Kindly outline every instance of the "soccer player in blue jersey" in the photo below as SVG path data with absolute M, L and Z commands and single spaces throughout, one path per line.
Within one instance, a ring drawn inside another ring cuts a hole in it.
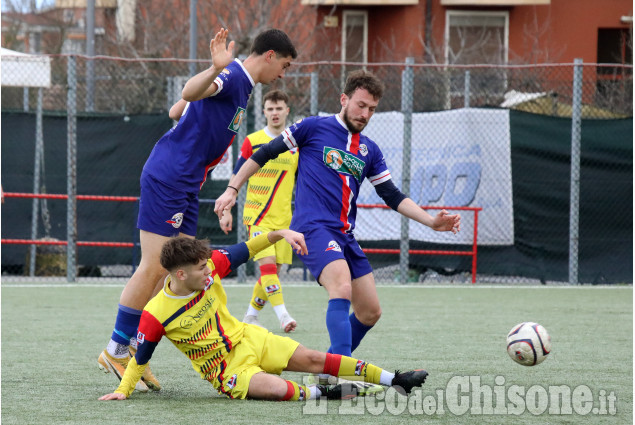
M 273 29 L 262 32 L 254 39 L 250 54 L 243 62 L 233 58 L 234 41 L 227 44 L 228 29 L 221 29 L 210 42 L 211 67 L 189 79 L 182 91 L 182 98 L 188 102 L 177 124 L 157 142 L 144 166 L 141 178 L 141 191 L 137 226 L 140 230 L 141 259 L 140 264 L 122 292 L 114 329 L 108 346 L 100 355 L 98 361 L 100 368 L 106 372 L 112 372 L 120 378 L 134 349 L 134 339 L 143 308 L 154 293 L 158 290 L 157 285 L 168 271 L 161 267 L 159 260 L 161 246 L 169 238 L 180 235 L 194 238 L 196 232 L 198 213 L 198 195 L 201 187 L 234 140 L 243 119 L 249 97 L 256 83 L 269 83 L 282 77 L 297 53 L 293 44 L 283 31 Z M 139 390 L 160 390 L 160 385 L 147 367 L 142 380 L 136 385 Z
M 247 179 L 268 161 L 286 150 L 298 147 L 299 161 L 294 213 L 290 228 L 304 234 L 309 254 L 300 258 L 329 294 L 326 322 L 331 342 L 330 352 L 350 356 L 365 335 L 380 318 L 381 311 L 371 266 L 354 237 L 356 202 L 362 182 L 367 178 L 388 206 L 405 216 L 438 231 L 458 232 L 460 228 L 460 215 L 449 215 L 444 209 L 433 217 L 395 187 L 379 146 L 361 133 L 371 118 L 383 93 L 383 83 L 371 73 L 362 70 L 349 73 L 341 99 L 341 111 L 336 115 L 325 117 L 309 117 L 291 126 L 267 145 L 263 146 L 250 158 L 230 181 L 228 188 L 216 201 L 215 212 L 222 216 L 224 209 L 234 206 L 237 191 Z M 352 303 L 353 313 L 348 315 Z
M 104 396 L 99 400 L 124 400 L 132 394 L 159 342 L 165 336 L 191 361 L 193 368 L 221 394 L 238 399 L 301 400 L 325 397 L 330 400 L 368 394 L 376 386 L 352 382 L 333 386 L 303 385 L 278 377 L 283 370 L 313 373 L 323 372 L 336 376 L 346 376 L 351 380 L 396 387 L 399 392 L 408 393 L 425 382 L 428 373 L 422 369 L 405 372 L 389 372 L 367 362 L 340 355 L 323 353 L 305 348 L 290 338 L 275 335 L 258 326 L 244 323 L 231 315 L 227 308 L 227 298 L 221 279 L 256 253 L 284 238 L 300 256 L 307 253 L 307 248 L 302 234 L 286 229 L 282 229 L 259 235 L 245 242 L 211 252 L 207 241 L 182 237 L 169 239 L 162 247 L 160 258 L 162 266 L 169 271 L 161 291 L 144 307 L 137 336 L 138 349 L 129 363 L 115 392 Z

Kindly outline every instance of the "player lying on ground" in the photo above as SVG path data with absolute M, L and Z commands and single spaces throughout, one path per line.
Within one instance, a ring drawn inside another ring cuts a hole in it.
M 222 278 L 257 252 L 270 246 L 283 238 L 301 255 L 308 253 L 303 235 L 286 228 L 258 236 L 246 242 L 210 252 L 208 241 L 180 237 L 168 240 L 163 246 L 160 257 L 161 265 L 168 271 L 163 290 L 146 305 L 141 316 L 138 335 L 138 350 L 130 361 L 118 387 L 114 393 L 102 396 L 100 400 L 123 400 L 130 396 L 143 373 L 159 341 L 165 336 L 190 359 L 194 369 L 220 392 L 231 398 L 243 398 L 278 400 L 299 400 L 322 397 L 333 399 L 367 394 L 368 386 L 349 383 L 327 386 L 316 385 L 304 386 L 277 376 L 284 370 L 311 373 L 326 373 L 336 376 L 344 376 L 351 380 L 397 387 L 407 393 L 424 383 L 428 372 L 421 370 L 391 373 L 363 361 L 340 355 L 323 353 L 306 348 L 290 338 L 275 335 L 260 327 L 241 322 L 230 314 L 227 308 L 227 298 L 221 282 Z

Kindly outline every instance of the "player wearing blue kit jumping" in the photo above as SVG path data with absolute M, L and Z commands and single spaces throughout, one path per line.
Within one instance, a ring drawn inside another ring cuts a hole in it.
M 219 215 L 235 204 L 236 190 L 267 161 L 285 150 L 297 147 L 299 151 L 298 179 L 296 185 L 296 203 L 291 228 L 304 234 L 309 253 L 301 259 L 329 294 L 326 322 L 331 341 L 330 352 L 349 356 L 364 336 L 380 318 L 381 311 L 370 264 L 353 236 L 356 214 L 356 202 L 363 179 L 368 179 L 386 204 L 403 215 L 438 231 L 451 231 L 456 234 L 460 229 L 460 215 L 450 215 L 444 210 L 433 217 L 423 210 L 394 185 L 380 149 L 376 143 L 361 134 L 374 112 L 383 93 L 383 85 L 372 73 L 361 70 L 350 73 L 340 98 L 341 110 L 336 116 L 307 118 L 287 129 L 278 137 L 259 149 L 230 181 L 228 189 L 216 200 L 215 211 Z M 352 303 L 353 313 L 348 315 Z
M 130 357 L 130 350 L 134 351 L 135 337 L 142 310 L 153 294 L 160 289 L 163 278 L 167 273 L 159 261 L 161 248 L 169 237 L 180 236 L 195 237 L 198 216 L 198 195 L 201 187 L 234 140 L 243 119 L 251 91 L 256 83 L 269 83 L 282 77 L 297 53 L 288 36 L 282 31 L 273 29 L 262 32 L 254 39 L 249 56 L 242 62 L 233 58 L 233 41 L 227 45 L 228 30 L 221 29 L 209 43 L 213 66 L 189 79 L 182 91 L 183 100 L 178 102 L 183 108 L 178 124 L 167 132 L 156 144 L 144 166 L 141 178 L 141 193 L 139 205 L 138 227 L 140 231 L 141 262 L 121 294 L 116 322 L 109 344 L 99 357 L 98 362 L 101 369 L 121 377 Z M 137 385 L 137 390 L 160 389 L 160 385 L 147 367 L 141 380 Z

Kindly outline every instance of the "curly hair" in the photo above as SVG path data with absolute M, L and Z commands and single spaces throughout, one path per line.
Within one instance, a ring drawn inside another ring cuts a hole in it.
M 160 256 L 160 265 L 169 271 L 173 271 L 179 267 L 198 264 L 202 260 L 210 258 L 211 254 L 211 248 L 208 240 L 195 239 L 184 237 L 176 237 L 170 239 L 163 245 Z

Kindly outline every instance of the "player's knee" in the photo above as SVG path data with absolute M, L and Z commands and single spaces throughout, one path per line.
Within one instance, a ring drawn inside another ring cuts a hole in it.
M 366 309 L 362 311 L 355 313 L 359 321 L 368 326 L 372 326 L 376 324 L 379 320 L 382 314 L 381 307 L 377 306 L 372 308 Z
M 350 300 L 352 296 L 352 287 L 350 282 L 335 282 L 327 287 L 327 290 L 331 298 L 342 298 Z

